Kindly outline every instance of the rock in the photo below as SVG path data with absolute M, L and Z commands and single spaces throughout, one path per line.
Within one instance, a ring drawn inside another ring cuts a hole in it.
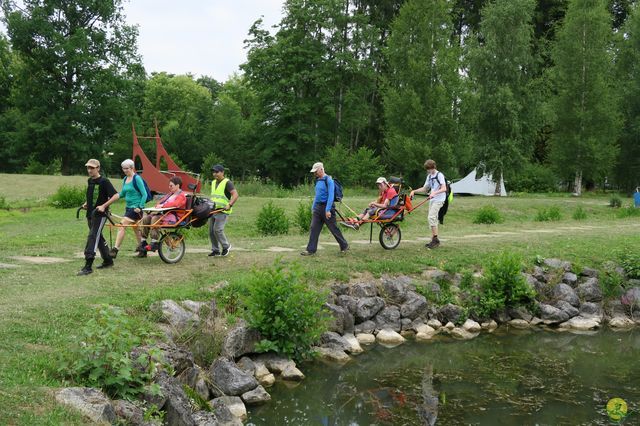
M 65 405 L 79 412 L 84 416 L 96 423 L 114 423 L 116 419 L 116 413 L 108 397 L 99 390 L 93 388 L 81 387 L 71 387 L 58 390 L 55 394 L 55 398 L 57 402 Z
M 380 310 L 375 317 L 376 329 L 380 330 L 385 329 L 390 329 L 399 332 L 401 331 L 400 312 L 399 308 L 396 306 L 387 306 Z
M 500 324 L 502 324 L 508 322 L 511 318 L 506 308 L 505 308 L 497 310 L 493 315 L 493 318 Z
M 430 340 L 439 332 L 433 328 L 428 325 L 424 324 L 422 325 L 417 327 L 416 331 L 416 335 L 415 337 L 417 341 L 425 341 Z
M 635 322 L 632 319 L 625 316 L 618 316 L 611 318 L 608 323 L 609 327 L 614 328 L 630 328 L 635 326 Z
M 382 284 L 386 297 L 393 302 L 398 303 L 402 303 L 406 300 L 408 288 L 408 284 L 411 283 L 411 279 L 407 277 L 401 277 L 384 277 L 382 280 Z
M 376 328 L 376 323 L 370 320 L 366 321 L 356 325 L 354 330 L 356 334 L 361 333 L 366 333 L 368 334 L 373 333 Z
M 577 286 L 577 293 L 579 297 L 588 302 L 598 302 L 602 301 L 603 295 L 601 287 L 600 287 L 598 278 L 592 277 Z
M 144 412 L 141 408 L 129 401 L 125 400 L 116 400 L 111 402 L 116 415 L 116 416 L 124 420 L 126 424 L 135 425 L 141 425 L 144 421 Z
M 350 295 L 356 298 L 372 298 L 377 296 L 377 288 L 375 283 L 357 283 L 352 285 L 350 290 Z
M 343 337 L 346 342 L 347 342 L 349 346 L 346 350 L 347 353 L 354 354 L 358 354 L 363 352 L 363 350 L 357 338 L 352 334 L 345 334 Z
M 449 331 L 450 331 L 455 328 L 455 324 L 452 322 L 448 322 L 442 327 L 445 329 Z
M 559 260 L 561 259 L 549 258 L 551 259 L 546 259 L 544 260 L 544 264 L 549 267 L 555 269 L 562 269 L 565 271 L 570 271 L 571 269 L 571 264 L 570 262 Z
M 599 274 L 598 270 L 591 268 L 586 267 L 581 271 L 580 275 L 584 277 L 593 277 L 597 278 Z
M 530 325 L 533 326 L 537 326 L 544 323 L 542 319 L 537 317 L 535 317 L 530 321 Z
M 488 320 L 490 321 L 483 322 L 481 325 L 482 329 L 485 330 L 490 331 L 495 330 L 498 326 L 497 322 L 494 320 Z
M 450 303 L 445 305 L 439 309 L 438 314 L 441 320 L 445 322 L 451 322 L 456 323 L 461 319 L 464 314 L 464 310 L 459 306 Z
M 402 330 L 400 333 L 400 335 L 406 339 L 412 339 L 414 338 L 416 334 L 414 330 L 408 329 L 406 330 Z
M 233 417 L 228 411 L 216 410 L 212 412 L 206 411 L 201 410 L 193 413 L 192 418 L 194 422 L 194 426 L 242 426 L 242 421 Z
M 254 389 L 259 385 L 254 377 L 241 370 L 233 361 L 221 357 L 215 360 L 212 364 L 209 372 L 211 379 L 215 385 L 215 388 L 219 389 L 224 395 L 237 396 Z
M 334 283 L 331 287 L 331 292 L 335 294 L 337 296 L 345 295 L 348 293 L 350 289 L 350 285 L 346 283 Z
M 229 421 L 235 419 L 242 421 L 247 420 L 247 413 L 245 405 L 239 396 L 221 396 L 210 401 L 210 404 L 216 414 L 222 413 L 220 417 L 225 418 Z
M 533 317 L 526 307 L 522 306 L 520 306 L 513 308 L 509 308 L 508 311 L 509 317 L 513 319 L 520 319 L 529 322 Z
M 602 317 L 603 312 L 601 306 L 598 304 L 589 302 L 585 302 L 581 305 L 579 315 L 583 317 L 589 317 L 593 316 L 598 317 Z
M 320 358 L 333 362 L 343 363 L 347 362 L 351 359 L 349 355 L 339 348 L 334 346 L 315 347 L 314 349 L 318 354 Z
M 547 283 L 548 281 L 545 271 L 542 267 L 538 266 L 534 266 L 532 274 L 533 277 L 537 280 L 544 283 Z
M 274 385 L 276 380 L 275 376 L 273 374 L 269 373 L 269 374 L 259 377 L 257 377 L 258 383 L 264 387 L 270 387 Z
M 561 328 L 579 330 L 588 330 L 598 328 L 600 327 L 600 320 L 594 317 L 584 318 L 586 317 L 576 316 L 565 322 L 560 324 L 559 327 Z
M 413 322 L 411 319 L 407 318 L 401 318 L 400 322 L 401 324 L 401 330 L 402 332 L 413 331 Z
M 555 307 L 567 313 L 568 317 L 571 318 L 576 316 L 579 314 L 579 310 L 572 305 L 570 303 L 563 300 L 562 300 L 555 302 Z
M 241 325 L 230 330 L 225 337 L 222 347 L 222 355 L 226 357 L 235 359 L 246 354 L 254 353 L 256 344 L 260 342 L 261 338 L 260 333 L 256 330 L 244 325 Z
M 305 376 L 294 364 L 290 364 L 281 372 L 281 376 L 283 380 L 289 381 L 293 381 L 298 382 L 304 380 Z
M 555 324 L 564 322 L 569 319 L 569 315 L 565 312 L 553 306 L 546 304 L 542 303 L 538 305 L 540 309 L 541 318 L 545 324 Z
M 154 345 L 150 345 L 134 348 L 131 352 L 131 357 L 134 361 L 143 355 L 148 355 L 150 349 L 159 350 L 164 361 L 172 367 L 176 376 L 186 369 L 195 367 L 193 355 L 190 351 L 179 347 L 172 343 L 171 344 L 161 342 Z
M 375 343 L 376 339 L 376 338 L 373 334 L 369 333 L 358 333 L 357 335 L 356 333 L 356 338 L 361 345 L 363 344 L 366 345 Z
M 357 299 L 354 297 L 347 295 L 340 295 L 337 299 L 336 304 L 346 309 L 350 314 L 354 315 L 356 311 L 357 307 Z
M 574 288 L 577 283 L 578 278 L 577 275 L 571 272 L 565 272 L 562 278 L 562 282 Z
M 441 270 L 435 269 L 428 269 L 424 271 L 423 270 L 422 276 L 428 280 L 433 281 L 445 280 L 449 278 L 447 272 Z
M 634 287 L 627 290 L 626 291 L 622 297 L 621 295 L 620 301 L 623 305 L 631 309 L 640 308 L 640 287 Z
M 511 319 L 507 324 L 512 327 L 518 329 L 525 329 L 530 327 L 530 323 L 527 321 L 523 319 Z
M 162 321 L 168 324 L 175 329 L 180 330 L 186 327 L 190 326 L 199 321 L 199 317 L 194 313 L 185 309 L 176 302 L 172 300 L 161 300 L 150 305 L 149 309 L 153 312 L 160 313 Z
M 482 328 L 481 327 L 479 323 L 468 318 L 462 326 L 463 329 L 469 332 L 473 333 L 480 332 Z
M 260 404 L 271 400 L 271 395 L 261 386 L 257 386 L 254 390 L 244 393 L 241 397 L 245 404 L 252 405 Z
M 580 301 L 575 291 L 568 284 L 560 283 L 554 287 L 553 292 L 553 297 L 558 300 L 562 300 L 567 302 L 571 304 L 572 306 L 576 307 L 580 307 Z
M 356 308 L 355 319 L 357 323 L 363 322 L 369 320 L 375 316 L 381 310 L 385 307 L 385 303 L 383 299 L 379 297 L 365 297 L 358 300 Z
M 156 378 L 156 383 L 159 385 L 163 395 L 167 400 L 162 408 L 165 412 L 164 420 L 166 424 L 181 426 L 191 426 L 195 424 L 192 418 L 192 413 L 190 401 L 184 391 L 182 386 L 179 381 L 162 370 Z
M 185 301 L 180 302 L 180 305 L 187 310 L 199 316 L 206 311 L 206 314 L 215 314 L 217 310 L 214 299 L 210 302 L 202 302 L 187 300 L 183 300 Z
M 407 340 L 399 334 L 393 330 L 387 329 L 383 329 L 376 335 L 376 339 L 380 344 L 387 345 L 399 345 Z
M 255 362 L 250 358 L 245 356 L 240 359 L 236 363 L 238 367 L 239 368 L 248 374 L 249 374 L 253 375 L 257 377 L 256 370 L 257 367 Z M 264 365 L 265 364 L 261 364 L 261 365 L 266 371 L 268 375 L 268 371 Z
M 400 306 L 400 313 L 403 318 L 408 318 L 413 320 L 425 314 L 427 310 L 428 306 L 427 301 L 425 297 L 417 293 L 412 291 L 407 291 L 404 303 Z
M 338 348 L 343 351 L 349 350 L 351 346 L 349 344 L 342 336 L 334 332 L 326 332 L 321 335 L 320 340 L 322 346 L 334 346 Z
M 186 369 L 179 375 L 176 377 L 179 382 L 183 384 L 188 386 L 195 391 L 205 400 L 209 400 L 209 391 L 207 383 L 207 379 L 205 373 L 199 366 L 195 365 L 194 367 Z
M 477 333 L 472 333 L 462 328 L 457 327 L 449 331 L 451 335 L 451 336 L 458 339 L 465 339 L 465 340 L 473 338 L 477 336 Z
M 273 373 L 280 374 L 288 368 L 296 366 L 295 362 L 283 356 L 271 352 L 267 353 L 261 354 L 252 358 L 257 365 L 261 363 L 266 366 L 267 369 Z
M 430 319 L 427 321 L 427 325 L 437 330 L 438 329 L 442 327 L 442 323 L 437 319 L 433 318 L 434 319 Z
M 325 306 L 329 312 L 332 317 L 332 321 L 328 324 L 328 330 L 341 334 L 354 331 L 354 318 L 347 308 L 338 305 L 326 303 Z
M 540 281 L 535 277 L 531 274 L 526 273 L 522 273 L 528 286 L 536 292 L 536 294 L 543 294 L 546 286 L 545 283 Z

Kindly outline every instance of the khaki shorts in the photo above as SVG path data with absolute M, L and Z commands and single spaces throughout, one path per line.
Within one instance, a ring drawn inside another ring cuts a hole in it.
M 444 201 L 430 201 L 429 205 L 428 220 L 430 226 L 433 227 L 437 227 L 439 222 L 438 219 L 438 214 L 444 203 Z

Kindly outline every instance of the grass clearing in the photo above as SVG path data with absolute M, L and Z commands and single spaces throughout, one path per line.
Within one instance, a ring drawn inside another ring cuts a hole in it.
M 384 251 L 377 242 L 378 229 L 374 228 L 372 244 L 357 244 L 356 240 L 369 240 L 369 226 L 358 231 L 344 230 L 352 250 L 345 256 L 340 255 L 329 232 L 323 232 L 320 241 L 322 248 L 315 257 L 303 258 L 297 254 L 305 247 L 308 238 L 292 226 L 288 235 L 261 237 L 254 223 L 262 206 L 271 200 L 293 219 L 301 199 L 309 199 L 311 195 L 286 198 L 248 197 L 241 195 L 227 226 L 227 233 L 235 249 L 225 258 L 208 258 L 206 252 L 209 247 L 206 227 L 190 230 L 186 238 L 187 249 L 202 249 L 202 253 L 188 252 L 178 265 L 165 265 L 157 256 L 144 259 L 133 258 L 134 236 L 129 232 L 114 268 L 84 277 L 74 276 L 84 262 L 77 256 L 83 249 L 87 231 L 85 219 L 75 220 L 75 209 L 57 209 L 41 206 L 20 210 L 0 211 L 0 263 L 19 265 L 10 269 L 0 269 L 0 381 L 0 404 L 3 408 L 3 418 L 16 425 L 51 424 L 84 424 L 80 417 L 54 404 L 50 390 L 65 385 L 56 374 L 57 358 L 67 351 L 74 335 L 102 304 L 120 305 L 139 322 L 151 320 L 148 305 L 165 298 L 205 300 L 211 297 L 211 289 L 219 280 L 241 283 L 254 270 L 278 263 L 286 265 L 298 263 L 304 280 L 311 285 L 324 286 L 358 276 L 390 274 L 416 274 L 430 266 L 459 271 L 486 264 L 489 257 L 504 250 L 518 254 L 531 264 L 537 256 L 557 257 L 597 268 L 620 252 L 634 253 L 640 250 L 640 221 L 638 217 L 617 218 L 615 209 L 608 207 L 608 196 L 593 196 L 577 199 L 568 196 L 499 198 L 455 197 L 440 233 L 443 244 L 438 250 L 428 251 L 423 247 L 429 236 L 426 205 L 401 222 L 403 240 L 396 250 Z M 475 225 L 472 221 L 476 211 L 491 204 L 505 217 L 503 224 Z M 45 256 L 65 258 L 69 262 L 40 265 L 14 260 L 12 256 Z M 561 221 L 535 222 L 537 211 L 554 206 L 561 212 Z M 345 201 L 358 212 L 373 196 L 345 196 Z M 571 216 L 579 204 L 587 213 L 587 219 L 576 221 Z M 22 188 L 25 181 L 8 184 L 0 174 L 1 188 Z M 295 251 L 275 253 L 266 250 L 272 247 L 291 248 Z M 42 189 L 43 181 L 31 182 L 28 186 Z M 119 202 L 113 210 L 120 214 L 125 208 Z M 82 186 L 86 177 L 78 177 Z M 51 193 L 56 191 L 51 182 Z

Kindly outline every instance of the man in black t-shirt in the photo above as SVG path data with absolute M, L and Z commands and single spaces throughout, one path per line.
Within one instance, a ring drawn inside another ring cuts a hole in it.
M 100 269 L 113 266 L 114 262 L 109 253 L 109 248 L 102 234 L 103 229 L 107 219 L 106 212 L 99 212 L 96 207 L 103 204 L 117 192 L 107 177 L 100 176 L 100 162 L 95 159 L 89 159 L 86 164 L 87 172 L 89 176 L 85 202 L 83 208 L 87 210 L 86 216 L 89 228 L 89 233 L 84 251 L 85 261 L 85 266 L 76 274 L 81 276 L 93 273 L 92 266 L 98 249 L 104 262 L 96 268 Z

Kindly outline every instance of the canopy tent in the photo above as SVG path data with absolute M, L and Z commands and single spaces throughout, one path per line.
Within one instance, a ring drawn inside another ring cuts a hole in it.
M 475 169 L 465 177 L 451 185 L 454 194 L 462 194 L 479 195 L 492 196 L 496 195 L 496 183 L 490 174 L 484 174 L 479 178 L 477 178 L 477 169 Z M 501 176 L 500 183 L 500 196 L 507 196 L 506 190 L 504 185 L 504 181 Z

